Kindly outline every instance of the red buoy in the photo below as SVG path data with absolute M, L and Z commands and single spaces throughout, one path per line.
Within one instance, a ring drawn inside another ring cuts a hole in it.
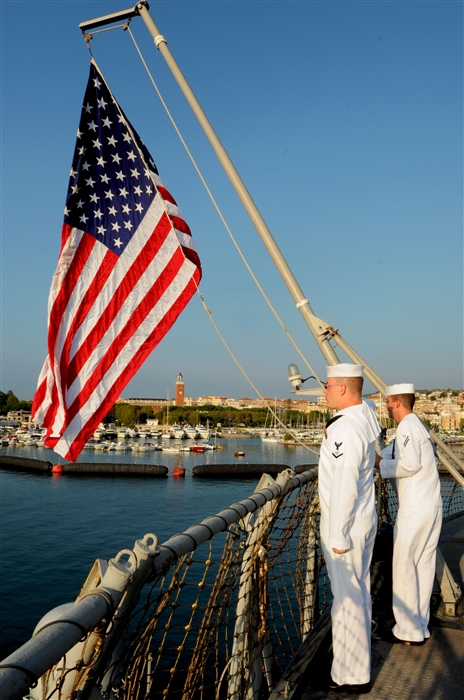
M 173 472 L 173 476 L 176 477 L 184 477 L 185 475 L 185 471 L 186 471 L 184 467 L 174 467 Z
M 63 465 L 59 464 L 52 466 L 52 474 L 62 474 L 63 472 Z

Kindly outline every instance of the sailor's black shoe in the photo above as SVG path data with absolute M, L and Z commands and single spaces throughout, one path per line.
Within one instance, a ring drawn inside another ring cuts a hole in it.
M 381 637 L 383 641 L 387 642 L 391 644 L 402 644 L 414 646 L 421 646 L 425 643 L 425 639 L 421 641 L 416 641 L 404 640 L 400 639 L 394 635 L 392 630 L 388 630 L 383 633 Z
M 332 693 L 344 693 L 356 695 L 360 695 L 369 693 L 371 689 L 371 683 L 359 684 L 347 684 L 339 685 L 331 680 L 327 686 L 328 690 Z

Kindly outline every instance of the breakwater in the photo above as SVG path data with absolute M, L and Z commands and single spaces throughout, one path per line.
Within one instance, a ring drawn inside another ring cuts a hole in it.
M 92 475 L 105 476 L 103 475 L 166 477 L 169 472 L 168 467 L 161 465 L 125 463 L 79 462 L 74 464 L 68 463 L 61 466 L 61 473 L 67 475 Z M 52 474 L 55 467 L 51 462 L 31 458 L 14 456 L 9 456 L 0 455 L 0 465 L 3 469 L 7 469 L 15 471 L 25 471 L 46 473 Z

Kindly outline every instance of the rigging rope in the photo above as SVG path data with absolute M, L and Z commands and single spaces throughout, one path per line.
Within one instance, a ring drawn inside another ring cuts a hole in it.
M 129 33 L 139 56 L 153 86 L 180 140 L 219 216 L 229 236 L 258 289 L 285 333 L 305 364 L 322 387 L 322 383 L 293 338 L 276 311 L 246 259 L 228 224 L 187 144 L 182 135 L 151 73 L 143 55 L 129 26 L 130 19 L 127 23 L 100 31 L 109 31 L 113 29 L 120 28 Z M 247 381 L 282 428 L 288 432 L 288 428 L 281 420 L 270 404 L 266 400 L 248 375 L 226 341 L 207 306 L 203 296 L 197 285 L 197 293 L 205 311 L 224 346 Z M 313 449 L 292 433 L 294 440 L 311 452 L 318 455 L 317 451 Z M 93 59 L 90 43 L 93 34 L 84 34 L 84 38 Z
M 187 154 L 191 161 L 227 232 L 257 287 L 279 323 L 296 350 L 310 371 L 316 378 L 322 387 L 322 383 L 298 346 L 276 311 L 246 259 L 223 215 L 221 210 L 189 148 L 184 139 L 155 81 L 136 41 L 129 27 L 128 31 L 155 90 Z

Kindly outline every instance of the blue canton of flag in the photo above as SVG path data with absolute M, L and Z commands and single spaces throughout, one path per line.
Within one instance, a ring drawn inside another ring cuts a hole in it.
M 149 170 L 158 175 L 156 167 L 150 155 L 102 80 L 94 66 L 93 75 L 88 83 L 78 133 L 78 140 L 71 171 L 65 210 L 65 223 L 84 230 L 119 255 L 123 251 L 144 215 L 155 195 L 153 180 Z

